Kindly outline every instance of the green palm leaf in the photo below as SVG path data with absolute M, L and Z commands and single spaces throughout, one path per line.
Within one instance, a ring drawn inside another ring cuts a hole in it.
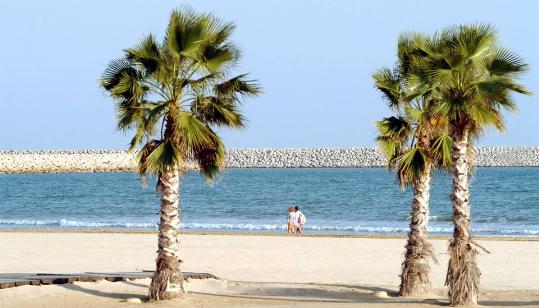
M 244 99 L 259 95 L 261 90 L 256 81 L 248 79 L 245 73 L 230 78 L 230 70 L 237 65 L 240 53 L 230 38 L 235 27 L 233 23 L 222 22 L 212 14 L 198 14 L 188 7 L 172 11 L 163 42 L 158 42 L 153 34 L 145 36 L 135 47 L 124 49 L 124 57 L 110 62 L 100 80 L 100 85 L 117 101 L 116 110 L 118 129 L 134 131 L 129 146 L 131 151 L 140 146 L 139 155 L 139 173 L 160 173 L 182 164 L 189 158 L 195 159 L 203 175 L 209 179 L 213 179 L 222 166 L 224 159 L 224 146 L 212 126 L 239 128 L 244 127 L 245 119 L 239 108 Z
M 406 140 L 411 132 L 411 124 L 402 116 L 398 117 L 392 116 L 391 117 L 387 117 L 382 120 L 377 122 L 378 131 L 380 135 L 389 137 L 394 139 L 403 141 Z
M 148 74 L 152 74 L 159 69 L 159 65 L 161 62 L 161 55 L 160 48 L 154 37 L 150 34 L 139 43 L 136 47 L 127 49 L 125 51 L 126 55 L 126 59 L 133 61 L 137 64 L 141 66 Z
M 175 10 L 172 12 L 166 34 L 166 43 L 169 51 L 177 57 L 186 56 L 194 56 L 199 50 L 200 46 L 202 46 L 206 38 L 206 27 L 213 17 L 210 15 L 197 15 L 191 8 L 186 8 L 182 10 Z
M 225 44 L 221 46 L 217 46 L 212 44 L 206 44 L 201 48 L 200 55 L 203 65 L 205 69 L 212 73 L 216 72 L 220 70 L 226 70 L 236 65 L 239 58 L 239 51 L 236 47 L 231 44 Z
M 239 103 L 239 99 L 238 95 L 243 98 L 248 97 L 253 97 L 259 95 L 261 91 L 259 87 L 254 80 L 250 80 L 246 79 L 247 74 L 242 74 L 237 76 L 223 82 L 215 85 L 213 89 L 217 96 L 221 97 L 232 98 Z
M 210 143 L 206 144 L 206 146 L 198 148 L 194 151 L 193 156 L 197 162 L 200 168 L 201 172 L 209 182 L 213 181 L 219 173 L 222 168 L 223 168 L 225 157 L 224 145 L 220 139 L 215 134 L 211 137 L 215 139 Z
M 377 122 L 376 123 L 378 130 L 378 136 L 376 139 L 381 148 L 382 152 L 385 154 L 388 161 L 388 166 L 393 168 L 396 156 L 398 156 L 408 140 L 411 133 L 411 125 L 405 118 L 391 116 Z
M 406 150 L 396 158 L 395 165 L 396 170 L 397 168 L 397 178 L 399 182 L 402 189 L 409 185 L 413 183 L 416 178 L 417 180 L 426 169 L 428 165 L 429 160 L 426 154 L 425 150 L 419 147 L 413 147 Z
M 384 68 L 375 72 L 372 76 L 374 80 L 376 88 L 383 93 L 383 97 L 387 100 L 388 104 L 391 109 L 397 110 L 401 107 L 402 101 L 403 91 L 400 80 L 398 75 L 397 75 L 389 69 Z
M 513 75 L 517 75 L 527 71 L 529 67 L 524 61 L 523 59 L 517 56 L 507 49 L 499 48 L 494 53 L 492 59 L 487 60 L 486 67 L 491 74 L 495 76 Z
M 452 143 L 453 145 L 452 139 L 447 131 L 442 134 L 438 136 L 435 136 L 431 142 L 430 152 L 432 153 L 432 156 L 436 162 L 435 166 L 439 167 L 448 171 L 452 162 Z
M 136 70 L 132 67 L 132 63 L 126 59 L 118 59 L 110 61 L 101 78 L 100 84 L 105 90 L 110 91 L 117 86 L 121 79 L 125 71 L 129 74 L 136 74 Z
M 205 122 L 221 126 L 227 126 L 237 128 L 243 127 L 245 119 L 238 110 L 234 102 L 234 101 L 224 98 L 220 98 L 213 96 L 205 96 L 203 97 L 197 97 L 195 101 L 191 106 L 191 111 Z
M 183 155 L 180 150 L 176 145 L 174 141 L 170 139 L 165 139 L 164 141 L 157 143 L 156 142 L 157 146 L 151 150 L 151 152 L 146 156 L 144 161 L 141 162 L 144 164 L 145 169 L 152 173 L 157 174 L 161 173 L 165 170 L 169 170 L 175 166 L 179 166 L 183 159 Z

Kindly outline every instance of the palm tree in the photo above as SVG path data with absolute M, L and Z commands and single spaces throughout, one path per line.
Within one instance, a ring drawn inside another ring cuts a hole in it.
M 516 109 L 516 105 L 511 96 L 513 92 L 525 94 L 531 93 L 517 82 L 519 75 L 526 70 L 527 66 L 522 59 L 498 45 L 497 34 L 493 27 L 487 24 L 475 24 L 448 28 L 436 34 L 422 50 L 421 63 L 424 73 L 420 77 L 422 83 L 429 85 L 432 96 L 436 98 L 436 104 L 432 112 L 434 117 L 448 121 L 452 143 L 452 167 L 451 171 L 453 180 L 451 197 L 453 208 L 454 233 L 449 245 L 450 259 L 446 279 L 451 305 L 461 305 L 477 303 L 479 288 L 480 273 L 476 261 L 477 250 L 471 234 L 471 209 L 469 201 L 469 190 L 468 177 L 470 172 L 469 167 L 470 138 L 477 135 L 490 125 L 502 131 L 503 127 L 502 109 L 512 111 Z
M 259 95 L 259 87 L 244 74 L 230 78 L 230 72 L 239 62 L 239 50 L 229 41 L 235 26 L 231 23 L 222 22 L 211 14 L 197 14 L 188 8 L 172 11 L 164 40 L 158 43 L 153 35 L 147 35 L 137 46 L 125 50 L 122 58 L 110 62 L 101 79 L 101 85 L 117 103 L 118 128 L 122 130 L 134 130 L 134 136 L 130 143 L 130 151 L 138 149 L 138 172 L 143 178 L 148 173 L 157 175 L 157 189 L 161 195 L 160 216 L 156 270 L 151 283 L 149 293 L 150 300 L 174 299 L 184 291 L 179 256 L 179 180 L 184 170 L 186 160 L 193 159 L 198 165 L 203 176 L 209 181 L 213 180 L 222 167 L 224 159 L 224 146 L 214 129 L 220 126 L 238 128 L 243 127 L 245 121 L 238 108 L 243 98 Z
M 447 133 L 447 123 L 429 118 L 429 109 L 434 105 L 428 91 L 423 91 L 424 87 L 418 86 L 411 87 L 407 79 L 414 75 L 414 69 L 413 58 L 419 44 L 426 40 L 425 36 L 418 34 L 400 36 L 398 46 L 398 60 L 395 69 L 391 70 L 386 68 L 379 70 L 373 74 L 376 88 L 381 91 L 396 115 L 385 118 L 377 123 L 379 135 L 377 139 L 387 158 L 389 168 L 396 169 L 397 178 L 402 190 L 408 185 L 412 185 L 413 195 L 410 224 L 404 260 L 402 264 L 401 279 L 399 290 L 399 296 L 415 296 L 428 293 L 430 286 L 429 271 L 430 273 L 429 258 L 437 263 L 432 247 L 427 238 L 431 173 L 435 166 L 442 167 L 447 166 L 450 161 L 451 140 Z

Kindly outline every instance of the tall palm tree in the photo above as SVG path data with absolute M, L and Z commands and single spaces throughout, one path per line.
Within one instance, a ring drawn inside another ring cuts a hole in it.
M 164 40 L 159 43 L 153 35 L 148 35 L 135 47 L 126 49 L 121 59 L 111 61 L 102 76 L 101 85 L 116 102 L 119 130 L 134 130 L 134 136 L 130 144 L 130 151 L 138 149 L 138 173 L 144 177 L 148 173 L 157 175 L 157 189 L 161 195 L 160 216 L 156 270 L 151 283 L 149 293 L 150 300 L 174 299 L 184 291 L 179 256 L 179 180 L 184 170 L 186 160 L 193 159 L 198 165 L 202 174 L 210 181 L 218 174 L 224 162 L 224 146 L 214 129 L 221 126 L 237 128 L 244 127 L 244 118 L 238 108 L 244 98 L 259 95 L 259 87 L 244 74 L 230 78 L 230 73 L 239 61 L 239 50 L 229 39 L 235 27 L 232 23 L 222 22 L 211 14 L 197 14 L 188 8 L 172 11 Z
M 450 257 L 446 279 L 451 305 L 476 304 L 479 291 L 480 272 L 476 262 L 477 250 L 472 239 L 471 230 L 471 211 L 468 179 L 469 171 L 470 138 L 482 132 L 484 128 L 491 125 L 500 130 L 504 127 L 502 109 L 512 111 L 516 109 L 516 105 L 511 96 L 513 92 L 525 94 L 531 93 L 517 82 L 519 75 L 527 69 L 526 63 L 510 51 L 499 46 L 497 32 L 489 24 L 474 24 L 448 28 L 434 35 L 433 39 L 422 49 L 422 65 L 424 73 L 420 77 L 423 84 L 430 84 L 432 95 L 437 101 L 432 113 L 434 117 L 448 120 L 452 144 L 452 167 L 451 171 L 453 180 L 451 197 L 453 208 L 454 233 L 449 245 Z
M 427 232 L 429 213 L 429 204 L 431 173 L 434 167 L 446 167 L 450 161 L 451 140 L 447 133 L 447 123 L 429 118 L 429 110 L 433 105 L 433 101 L 421 85 L 414 86 L 406 80 L 415 74 L 413 60 L 417 51 L 417 45 L 422 44 L 426 39 L 423 35 L 417 34 L 401 35 L 398 44 L 398 60 L 395 68 L 391 70 L 386 68 L 379 70 L 373 74 L 376 88 L 382 92 L 390 107 L 397 114 L 377 122 L 379 136 L 376 138 L 387 158 L 389 168 L 396 169 L 397 179 L 402 189 L 411 184 L 413 193 L 410 223 L 410 230 L 408 234 L 404 260 L 402 264 L 401 279 L 399 290 L 400 296 L 415 296 L 428 293 L 430 286 L 429 271 L 430 273 L 429 258 L 436 262 L 432 246 L 428 241 Z

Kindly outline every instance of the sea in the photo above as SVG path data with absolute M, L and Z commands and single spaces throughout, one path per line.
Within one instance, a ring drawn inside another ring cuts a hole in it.
M 323 168 L 319 169 L 226 169 L 211 186 L 196 172 L 189 172 L 183 176 L 180 189 L 181 229 L 206 231 L 286 233 L 287 206 L 298 206 L 307 218 L 305 232 L 311 234 L 377 234 L 398 235 L 407 233 L 411 201 L 411 189 L 402 191 L 396 183 L 394 173 L 382 168 Z M 140 177 L 133 173 L 63 173 L 57 174 L 0 174 L 0 229 L 97 230 L 157 230 L 160 195 L 155 191 L 155 178 L 148 178 L 148 187 L 143 187 Z M 472 227 L 475 235 L 502 237 L 539 237 L 539 168 L 477 168 L 471 178 Z M 435 172 L 431 189 L 429 232 L 434 235 L 452 235 L 450 190 L 452 181 L 445 172 Z

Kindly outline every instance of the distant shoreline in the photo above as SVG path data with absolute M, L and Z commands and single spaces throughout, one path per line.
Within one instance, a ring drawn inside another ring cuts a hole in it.
M 71 233 L 78 234 L 157 234 L 157 231 L 145 230 L 124 230 L 102 229 L 91 230 L 71 229 L 56 230 L 50 229 L 0 229 L 0 233 L 45 233 L 67 234 Z M 229 236 L 252 236 L 275 237 L 291 237 L 283 232 L 246 232 L 238 231 L 234 232 L 212 231 L 181 230 L 181 234 L 194 235 L 205 235 L 214 236 L 218 235 Z M 366 239 L 370 238 L 375 239 L 405 239 L 406 235 L 363 234 L 307 234 L 301 236 L 312 238 L 357 238 Z M 499 236 L 501 237 L 491 236 L 475 236 L 473 239 L 485 241 L 524 241 L 539 242 L 539 237 Z M 429 236 L 430 239 L 437 240 L 449 240 L 451 236 Z
M 357 148 L 320 148 L 250 149 L 230 149 L 226 151 L 225 168 L 363 168 L 382 167 L 386 166 L 386 159 L 377 147 L 359 147 Z M 0 174 L 25 173 L 67 173 L 90 172 L 128 172 L 136 170 L 136 159 L 135 154 L 120 150 L 52 150 L 50 151 L 0 151 Z M 539 167 L 539 146 L 531 146 L 529 147 L 481 147 L 476 149 L 475 166 L 482 167 Z M 184 167 L 188 170 L 196 170 L 196 165 L 189 160 Z

